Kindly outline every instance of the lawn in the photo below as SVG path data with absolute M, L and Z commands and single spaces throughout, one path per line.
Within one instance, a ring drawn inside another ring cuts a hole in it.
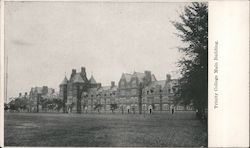
M 192 112 L 178 112 L 173 115 L 168 113 L 147 115 L 127 114 L 123 115 L 118 113 L 114 114 L 77 114 L 27 113 L 5 113 L 5 119 L 4 124 L 5 128 L 4 135 L 5 146 L 65 146 L 63 147 L 72 146 L 103 146 L 107 147 L 114 146 L 128 146 L 132 147 L 139 146 L 147 147 L 148 146 L 152 147 L 161 146 L 167 147 L 180 146 L 190 147 L 191 146 L 207 146 L 207 129 L 200 121 L 195 118 L 195 114 Z

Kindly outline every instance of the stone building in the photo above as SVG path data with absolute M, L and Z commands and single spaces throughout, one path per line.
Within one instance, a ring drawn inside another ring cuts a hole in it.
M 65 75 L 65 77 L 61 83 L 60 86 L 60 93 L 59 91 L 60 96 L 65 104 L 63 108 L 63 112 L 74 112 L 81 113 L 83 108 L 81 99 L 83 94 L 89 91 L 89 89 L 94 88 L 100 87 L 101 84 L 96 82 L 93 77 L 93 75 L 88 81 L 85 69 L 85 67 L 81 67 L 81 71 L 77 73 L 76 70 L 77 69 L 72 69 L 72 71 L 69 81 Z
M 51 88 L 48 88 L 48 86 L 43 86 L 41 87 L 32 87 L 29 94 L 29 111 L 32 112 L 39 112 L 39 108 L 40 110 L 42 109 L 40 101 L 42 98 L 53 99 L 53 98 L 57 98 L 59 97 L 57 93 L 56 94 L 55 89 Z
M 134 74 L 123 73 L 117 85 L 116 86 L 114 81 L 111 81 L 111 85 L 107 86 L 101 86 L 101 83 L 97 83 L 93 76 L 89 79 L 87 79 L 86 72 L 83 66 L 78 74 L 75 69 L 72 70 L 72 74 L 69 80 L 65 77 L 60 85 L 60 96 L 63 100 L 65 104 L 64 108 L 64 112 L 70 111 L 79 113 L 84 112 L 100 111 L 101 112 L 110 112 L 112 106 L 116 105 L 116 110 L 120 112 L 134 113 L 138 113 L 156 111 L 169 111 L 173 109 L 176 110 L 192 110 L 192 106 L 185 107 L 178 105 L 174 104 L 174 100 L 177 94 L 179 86 L 179 81 L 176 79 L 171 79 L 171 75 L 166 75 L 166 80 L 157 80 L 154 74 L 151 74 L 151 71 L 145 71 L 144 73 L 136 72 L 132 73 Z

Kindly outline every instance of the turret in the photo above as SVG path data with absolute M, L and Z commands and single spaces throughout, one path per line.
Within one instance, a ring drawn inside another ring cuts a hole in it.
M 66 113 L 66 109 L 67 95 L 67 88 L 68 80 L 66 76 L 65 77 L 61 83 L 60 86 L 60 96 L 62 97 L 63 103 L 63 112 Z M 73 70 L 72 73 L 73 75 Z
M 67 85 L 68 81 L 67 77 L 65 75 L 65 77 L 61 83 L 60 82 L 60 86 L 63 85 Z

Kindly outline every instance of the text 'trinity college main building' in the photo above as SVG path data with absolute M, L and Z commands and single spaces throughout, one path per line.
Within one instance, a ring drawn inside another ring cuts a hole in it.
M 121 112 L 132 112 L 137 113 L 153 111 L 168 111 L 173 109 L 178 110 L 194 110 L 191 106 L 174 105 L 174 100 L 178 91 L 179 85 L 179 81 L 176 79 L 171 79 L 171 77 L 168 73 L 165 80 L 157 80 L 155 76 L 149 71 L 145 71 L 144 73 L 136 72 L 132 73 L 134 74 L 123 73 L 119 81 L 118 86 L 112 80 L 110 86 L 103 86 L 99 83 L 96 82 L 93 76 L 89 79 L 87 77 L 85 67 L 82 67 L 80 72 L 78 73 L 73 69 L 69 80 L 65 77 L 60 85 L 60 90 L 59 94 L 65 104 L 63 108 L 63 112 L 75 112 L 79 113 L 84 112 L 97 110 L 103 112 L 109 112 L 114 104 L 117 110 Z

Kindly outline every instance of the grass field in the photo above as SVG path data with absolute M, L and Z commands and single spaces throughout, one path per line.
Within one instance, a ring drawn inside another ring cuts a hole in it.
M 207 146 L 207 130 L 205 126 L 201 124 L 201 122 L 195 118 L 195 114 L 192 112 L 183 112 L 181 113 L 176 113 L 172 115 L 168 113 L 161 114 L 145 115 L 131 114 L 127 115 L 117 114 L 59 114 L 31 113 L 5 113 L 5 124 L 4 122 L 5 129 L 4 134 L 5 146 L 82 146 L 103 146 L 107 147 L 112 146 L 141 146 L 145 147 L 148 146 L 152 147 L 159 146 L 171 147 L 176 146 L 183 146 L 187 147 L 194 146 Z

